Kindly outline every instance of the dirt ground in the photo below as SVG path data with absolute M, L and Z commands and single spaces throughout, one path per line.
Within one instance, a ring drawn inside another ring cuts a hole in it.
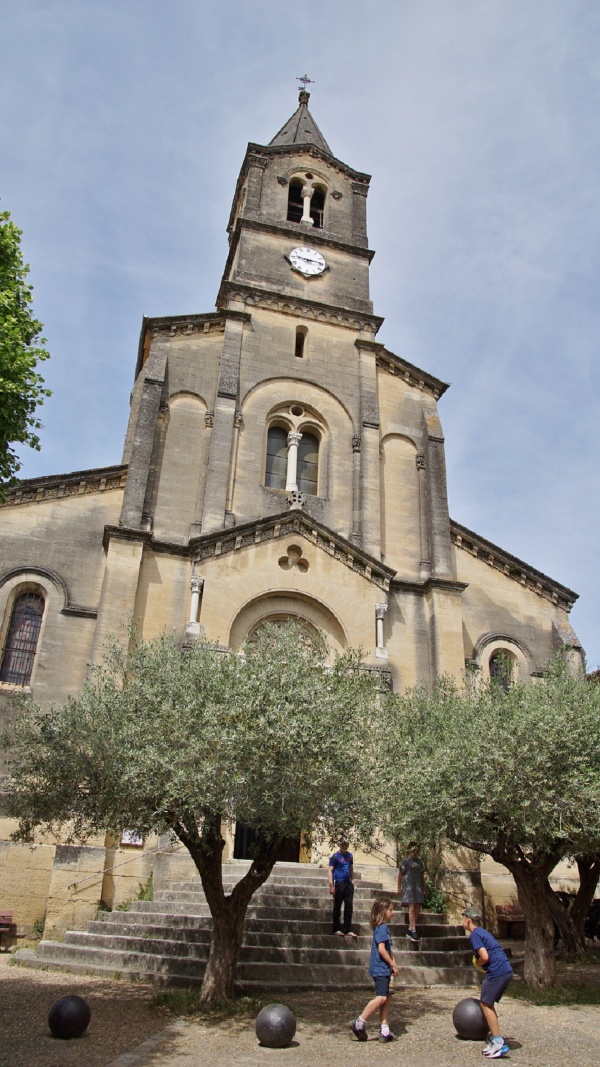
M 274 1066 L 276 1060 L 291 1067 L 316 1067 L 320 1063 L 342 1062 L 348 1067 L 369 1064 L 376 1058 L 418 1067 L 482 1064 L 481 1043 L 458 1039 L 452 1024 L 452 1008 L 461 997 L 473 995 L 473 989 L 442 988 L 399 990 L 393 1001 L 391 1024 L 398 1041 L 384 1046 L 376 1040 L 358 1044 L 349 1030 L 349 1023 L 369 999 L 369 991 L 291 994 L 283 998 L 296 1016 L 298 1024 L 294 1041 L 288 1049 L 274 1050 L 258 1046 L 252 1018 L 216 1021 L 199 1020 L 195 1017 L 178 1018 L 148 1006 L 155 989 L 145 984 L 11 967 L 9 955 L 0 955 L 0 1066 L 5 1067 L 198 1067 L 200 1063 L 216 1067 Z M 600 1012 L 597 1006 L 539 1007 L 511 998 L 504 998 L 500 1013 L 502 1028 L 512 1049 L 507 1059 L 521 1067 L 558 1067 L 597 1062 L 600 1045 Z M 47 1014 L 54 1001 L 69 991 L 85 996 L 93 1012 L 88 1032 L 79 1040 L 63 1041 L 52 1038 L 47 1025 Z M 600 984 L 600 966 L 571 969 L 568 980 Z M 378 1028 L 373 1024 L 370 1032 L 375 1039 Z

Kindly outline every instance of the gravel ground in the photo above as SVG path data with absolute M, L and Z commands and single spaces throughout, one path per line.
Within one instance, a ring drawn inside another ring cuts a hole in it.
M 347 1026 L 369 997 L 355 992 L 290 994 L 283 998 L 297 1016 L 298 1026 L 293 1046 L 283 1050 L 262 1049 L 257 1043 L 252 1020 L 200 1021 L 194 1018 L 180 1020 L 147 1007 L 153 990 L 145 984 L 9 967 L 9 956 L 0 958 L 0 1064 L 4 1067 L 199 1067 L 200 1063 L 215 1067 L 273 1066 L 276 1059 L 293 1067 L 316 1067 L 318 1062 L 342 1062 L 349 1067 L 361 1067 L 380 1057 L 418 1067 L 482 1064 L 481 1043 L 459 1040 L 453 1030 L 451 1015 L 454 1004 L 463 996 L 472 996 L 473 990 L 440 988 L 398 991 L 393 1003 L 391 1023 L 399 1041 L 385 1046 L 376 1041 L 357 1043 Z M 597 1006 L 537 1007 L 505 997 L 501 1006 L 501 1022 L 512 1049 L 508 1060 L 521 1067 L 560 1067 L 597 1062 L 600 1039 L 600 1012 Z M 52 1038 L 46 1024 L 50 1004 L 70 990 L 86 997 L 92 1009 L 92 1021 L 86 1034 L 77 1041 L 63 1042 Z

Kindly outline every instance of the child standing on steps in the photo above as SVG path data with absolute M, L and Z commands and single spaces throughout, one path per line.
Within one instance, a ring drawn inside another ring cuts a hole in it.
M 389 1028 L 390 982 L 391 976 L 399 973 L 393 956 L 392 941 L 388 925 L 392 919 L 394 910 L 392 902 L 388 899 L 376 899 L 372 907 L 370 921 L 373 932 L 369 971 L 375 986 L 375 997 L 370 1000 L 362 1012 L 351 1024 L 351 1028 L 359 1042 L 368 1040 L 366 1021 L 379 1008 L 380 1028 L 379 1041 L 390 1042 L 395 1039 Z

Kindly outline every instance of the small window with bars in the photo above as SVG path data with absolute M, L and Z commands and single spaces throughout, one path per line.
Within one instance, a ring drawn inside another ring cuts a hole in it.
M 18 596 L 14 603 L 0 669 L 0 682 L 21 686 L 28 685 L 32 674 L 44 609 L 44 599 L 39 593 L 27 592 Z

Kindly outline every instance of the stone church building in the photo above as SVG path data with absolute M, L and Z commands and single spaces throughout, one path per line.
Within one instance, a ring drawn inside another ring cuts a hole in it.
M 309 93 L 301 91 L 297 111 L 267 145 L 249 144 L 235 189 L 228 226 L 229 251 L 213 312 L 143 319 L 129 421 L 120 465 L 28 480 L 6 494 L 0 533 L 0 714 L 11 715 L 5 696 L 25 690 L 45 707 L 79 691 L 90 661 L 99 660 L 107 634 L 123 634 L 132 614 L 148 639 L 166 629 L 188 643 L 203 629 L 210 640 L 237 650 L 261 622 L 293 617 L 322 632 L 333 649 L 362 645 L 367 665 L 395 690 L 448 673 L 461 679 L 466 669 L 493 674 L 499 653 L 508 655 L 519 678 L 535 678 L 553 652 L 566 647 L 577 660 L 582 652 L 568 621 L 576 593 L 449 518 L 443 432 L 437 406 L 448 386 L 377 340 L 383 319 L 374 313 L 370 295 L 367 205 L 370 177 L 335 158 L 308 109 Z M 100 841 L 84 861 L 59 846 L 41 843 L 37 850 L 7 845 L 12 823 L 0 816 L 0 907 L 40 915 L 76 870 L 100 871 L 122 853 Z M 39 892 L 29 908 L 16 900 L 34 867 Z M 233 854 L 244 855 L 243 835 L 230 843 Z M 60 863 L 71 873 L 60 880 Z

